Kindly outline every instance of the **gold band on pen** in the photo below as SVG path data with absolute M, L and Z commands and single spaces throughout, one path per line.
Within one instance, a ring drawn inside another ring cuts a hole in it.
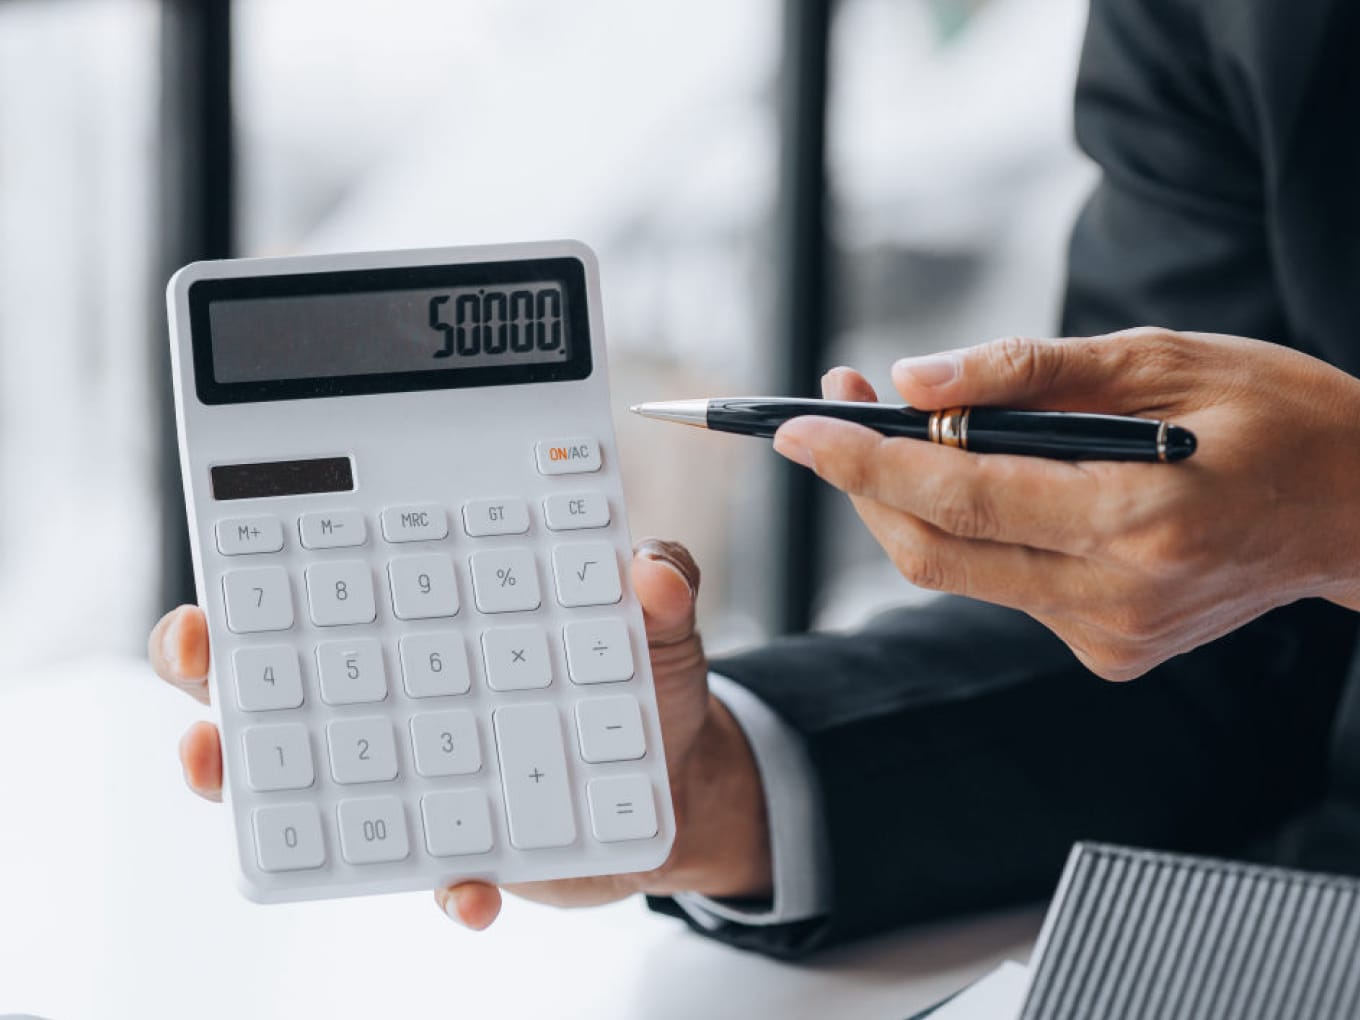
M 1168 463 L 1168 432 L 1170 425 L 1169 421 L 1164 420 L 1159 421 L 1155 441 L 1157 461 L 1163 463 Z
M 968 425 L 970 409 L 965 406 L 934 411 L 929 418 L 928 433 L 930 441 L 937 444 L 967 450 Z

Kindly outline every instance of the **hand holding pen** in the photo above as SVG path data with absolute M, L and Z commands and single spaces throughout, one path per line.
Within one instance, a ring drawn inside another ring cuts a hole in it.
M 1276 606 L 1314 595 L 1360 610 L 1360 381 L 1300 352 L 1254 340 L 1148 329 L 1067 341 L 1013 339 L 895 364 L 892 379 L 903 401 L 926 412 L 971 407 L 968 449 L 975 450 L 979 409 L 1002 407 L 1054 412 L 1100 412 L 1138 419 L 1146 452 L 1148 429 L 1164 431 L 1168 461 L 1174 448 L 1194 455 L 1175 464 L 974 454 L 957 442 L 922 442 L 824 416 L 796 417 L 777 428 L 774 449 L 848 494 L 864 521 L 907 579 L 923 587 L 957 593 L 1026 611 L 1055 632 L 1090 669 L 1109 679 L 1132 679 L 1168 658 L 1220 636 Z M 826 398 L 868 404 L 880 399 L 860 373 L 836 368 L 822 380 Z

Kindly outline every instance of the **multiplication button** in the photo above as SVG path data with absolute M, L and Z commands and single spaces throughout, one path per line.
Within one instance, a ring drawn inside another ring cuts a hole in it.
M 299 519 L 299 534 L 302 545 L 308 549 L 323 549 L 362 546 L 366 540 L 366 527 L 363 514 L 356 510 L 341 510 L 336 511 L 305 513 Z
M 244 517 L 219 521 L 216 526 L 216 540 L 218 549 L 223 555 L 232 556 L 276 552 L 283 548 L 283 530 L 278 518 L 271 516 Z
M 532 625 L 489 629 L 483 635 L 482 640 L 488 685 L 494 690 L 502 691 L 532 689 L 546 687 L 551 683 L 551 668 L 546 637 L 542 628 Z
M 447 515 L 443 507 L 436 504 L 419 505 L 394 507 L 383 510 L 381 520 L 383 535 L 388 542 L 393 543 L 442 540 L 448 533 Z

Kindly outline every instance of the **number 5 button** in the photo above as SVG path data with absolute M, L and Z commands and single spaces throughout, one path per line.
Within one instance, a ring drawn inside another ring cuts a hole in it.
M 554 547 L 552 555 L 558 598 L 561 605 L 571 607 L 613 604 L 621 601 L 622 591 L 616 553 L 610 542 L 586 542 Z

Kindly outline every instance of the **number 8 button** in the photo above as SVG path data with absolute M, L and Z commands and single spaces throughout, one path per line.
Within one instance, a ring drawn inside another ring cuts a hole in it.
M 364 561 L 341 561 L 314 565 L 307 569 L 306 577 L 311 616 L 316 626 L 332 626 L 373 622 L 376 616 L 375 598 L 371 570 Z

